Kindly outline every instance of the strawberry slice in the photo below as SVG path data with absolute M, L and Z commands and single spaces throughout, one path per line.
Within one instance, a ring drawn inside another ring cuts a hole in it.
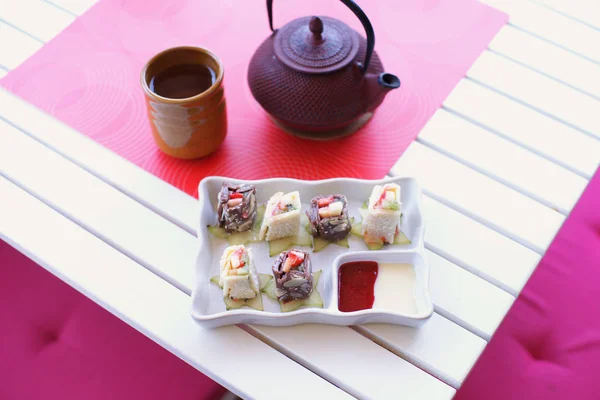
M 234 199 L 243 198 L 243 194 L 235 192 L 233 193 L 231 193 L 229 197 L 230 199 Z
M 317 202 L 317 204 L 319 208 L 325 207 L 332 203 L 334 200 L 333 196 L 330 196 L 330 197 L 319 199 Z
M 381 206 L 383 202 L 386 197 L 387 191 L 388 190 L 383 190 L 376 204 L 379 206 L 380 204 Z
M 286 273 L 290 271 L 293 268 L 301 264 L 304 260 L 305 256 L 302 252 L 294 251 L 290 251 L 282 268 L 282 271 Z

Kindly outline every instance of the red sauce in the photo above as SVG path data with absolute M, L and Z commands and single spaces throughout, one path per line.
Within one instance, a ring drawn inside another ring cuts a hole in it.
M 339 269 L 338 274 L 338 307 L 341 312 L 349 312 L 367 309 L 371 309 L 374 302 L 374 287 L 378 272 L 378 263 L 369 261 L 361 261 L 342 264 Z

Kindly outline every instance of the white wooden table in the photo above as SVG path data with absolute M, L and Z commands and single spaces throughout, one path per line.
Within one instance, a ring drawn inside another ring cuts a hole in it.
M 346 327 L 308 325 L 293 327 L 232 326 L 214 330 L 201 329 L 188 317 L 196 247 L 195 232 L 198 210 L 195 200 L 6 91 L 0 88 L 0 236 L 29 257 L 182 359 L 244 398 L 277 398 L 277 380 L 263 378 L 284 370 L 305 382 L 307 392 L 289 392 L 289 397 L 340 398 L 396 398 L 399 394 L 408 399 L 447 399 L 454 396 L 600 163 L 600 5 L 597 0 L 485 0 L 510 15 L 510 19 L 389 174 L 415 176 L 423 186 L 427 225 L 426 245 L 432 270 L 431 288 L 436 314 L 420 329 L 381 325 Z M 96 0 L 0 0 L 0 77 L 19 65 L 92 5 Z M 255 360 L 254 367 L 240 373 L 226 358 L 232 351 Z

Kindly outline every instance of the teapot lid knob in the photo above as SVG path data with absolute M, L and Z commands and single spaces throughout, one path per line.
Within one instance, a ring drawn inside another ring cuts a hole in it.
M 322 21 L 321 18 L 315 16 L 310 19 L 309 26 L 310 31 L 312 32 L 315 38 L 319 40 L 322 39 L 322 34 L 324 26 Z

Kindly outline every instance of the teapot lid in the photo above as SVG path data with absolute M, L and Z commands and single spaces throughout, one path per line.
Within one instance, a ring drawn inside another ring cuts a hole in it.
M 331 72 L 347 66 L 356 57 L 359 47 L 359 42 L 357 33 L 341 21 L 326 17 L 303 17 L 290 22 L 277 31 L 274 43 L 274 52 L 278 59 L 290 68 L 303 72 L 317 74 Z

